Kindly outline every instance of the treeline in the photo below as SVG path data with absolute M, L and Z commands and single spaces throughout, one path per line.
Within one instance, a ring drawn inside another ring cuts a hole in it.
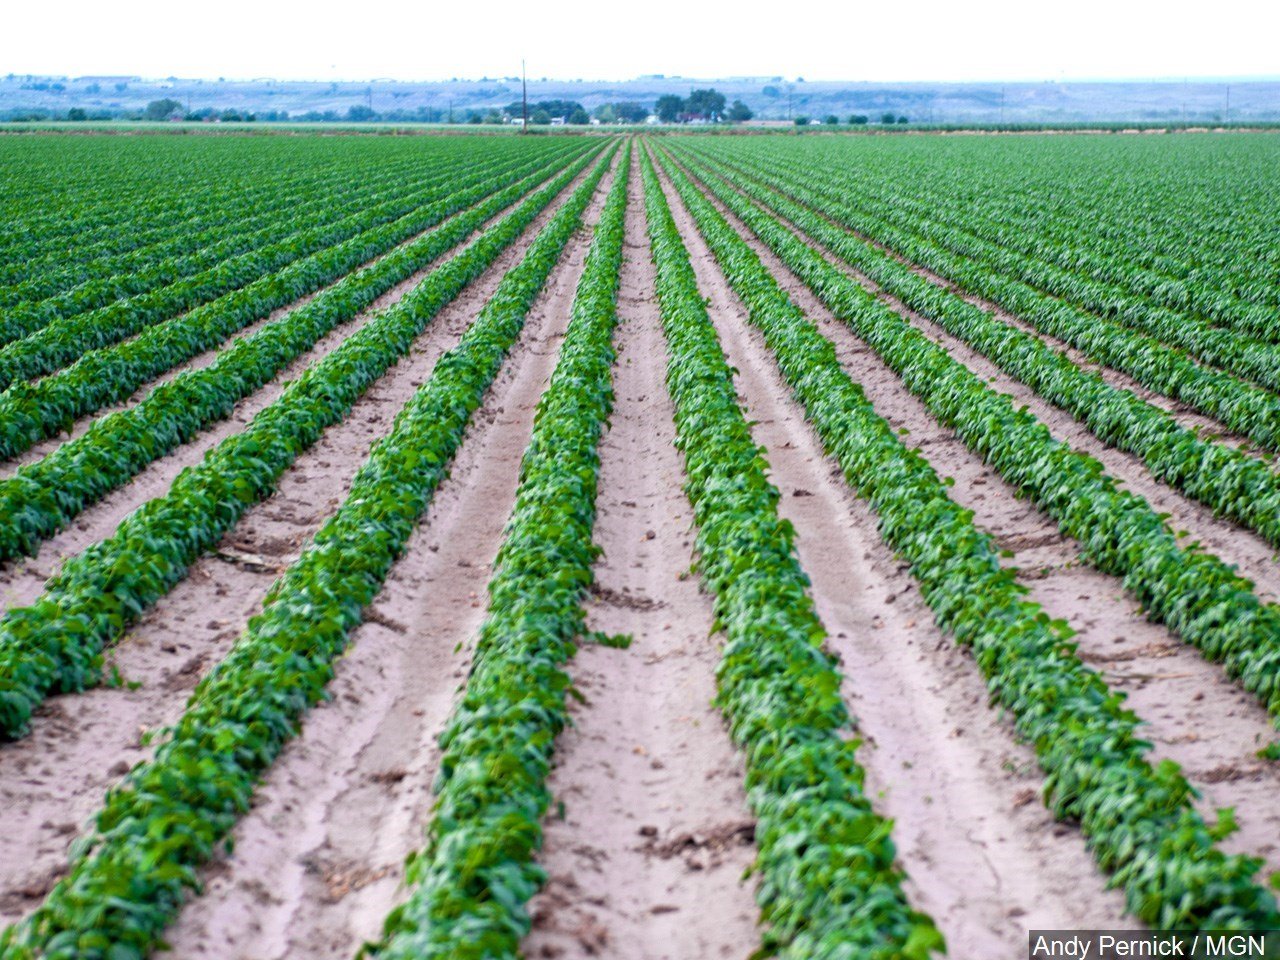
M 366 123 L 383 122 L 400 123 L 507 124 L 527 121 L 531 125 L 565 125 L 661 123 L 740 123 L 754 118 L 753 110 L 740 99 L 727 105 L 725 95 L 712 88 L 691 90 L 689 96 L 663 95 L 653 104 L 630 100 L 603 103 L 590 112 L 578 101 L 559 99 L 531 101 L 526 105 L 517 99 L 503 107 L 455 109 L 451 107 L 423 106 L 380 111 L 367 104 L 353 105 L 344 111 L 330 110 L 290 114 L 283 110 L 253 112 L 231 108 L 203 107 L 195 110 L 172 98 L 153 100 L 141 111 L 136 110 L 72 108 L 66 112 L 39 109 L 0 114 L 0 120 L 17 121 L 67 120 L 78 121 L 137 120 L 156 122 L 249 122 Z
M 684 98 L 674 95 L 664 95 L 657 100 L 655 111 L 660 122 L 667 123 L 689 123 L 744 122 L 753 118 L 754 113 L 742 100 L 736 100 L 726 110 L 726 96 L 713 88 L 692 90 L 688 98 Z
M 821 125 L 838 126 L 842 121 L 835 115 L 829 115 L 820 119 L 810 117 L 806 115 L 800 115 L 794 118 L 794 124 L 799 127 L 813 125 Z M 904 115 L 896 115 L 891 112 L 886 112 L 877 118 L 880 125 L 905 125 L 910 122 L 908 117 Z M 865 126 L 872 122 L 872 118 L 868 115 L 862 114 L 853 114 L 847 118 L 847 124 L 851 126 Z

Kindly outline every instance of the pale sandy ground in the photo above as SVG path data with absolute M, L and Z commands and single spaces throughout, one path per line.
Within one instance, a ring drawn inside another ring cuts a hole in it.
M 219 548 L 225 555 L 258 557 L 263 563 L 234 563 L 210 554 L 194 563 L 188 576 L 140 620 L 108 656 L 127 680 L 142 684 L 136 689 L 101 687 L 79 694 L 52 698 L 36 712 L 29 737 L 0 746 L 0 767 L 20 772 L 20 779 L 0 778 L 0 914 L 10 919 L 29 911 L 65 868 L 66 853 L 80 826 L 99 806 L 106 788 L 149 752 L 140 745 L 139 732 L 176 720 L 192 687 L 227 650 L 260 605 L 272 582 L 340 503 L 373 442 L 388 431 L 395 414 L 430 371 L 437 357 L 456 342 L 463 330 L 567 195 L 571 185 L 498 261 L 433 320 L 409 354 L 363 395 L 343 422 L 332 427 L 285 472 L 273 497 L 249 510 Z M 176 473 L 266 404 L 254 397 L 231 419 L 148 469 L 140 477 L 82 515 L 78 524 L 46 543 L 38 558 L 2 572 L 7 604 L 34 599 L 50 565 L 111 533 L 118 521 L 149 498 L 163 494 Z M 394 300 L 411 289 L 411 283 L 395 288 Z
M 593 629 L 634 635 L 629 650 L 587 645 L 579 651 L 569 671 L 588 702 L 572 706 L 574 725 L 560 737 L 550 786 L 563 815 L 553 805 L 541 858 L 551 880 L 530 907 L 536 928 L 523 946 L 526 957 L 609 957 L 618 960 L 744 958 L 759 944 L 753 883 L 740 879 L 753 857 L 753 822 L 743 796 L 744 770 L 712 701 L 719 653 L 711 602 L 691 576 L 693 517 L 682 490 L 683 464 L 675 445 L 672 409 L 665 385 L 666 352 L 656 300 L 637 157 L 633 167 L 619 305 L 614 411 L 601 447 L 601 475 L 595 536 L 603 551 L 587 616 Z

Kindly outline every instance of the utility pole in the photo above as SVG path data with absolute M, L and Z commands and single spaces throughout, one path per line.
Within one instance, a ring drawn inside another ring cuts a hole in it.
M 525 61 L 522 57 L 522 123 L 521 134 L 528 134 L 528 129 L 527 89 L 527 78 Z
M 453 101 L 451 97 L 449 101 L 448 112 L 448 122 L 451 126 L 454 122 L 453 117 Z

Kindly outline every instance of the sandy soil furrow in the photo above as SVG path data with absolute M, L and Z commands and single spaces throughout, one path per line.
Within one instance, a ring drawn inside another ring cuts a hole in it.
M 753 859 L 753 822 L 743 794 L 744 770 L 713 705 L 718 645 L 711 633 L 713 606 L 690 571 L 694 520 L 682 490 L 683 466 L 674 444 L 673 410 L 664 383 L 666 356 L 644 223 L 643 197 L 638 163 L 633 168 L 619 301 L 618 362 L 614 369 L 616 400 L 609 430 L 601 444 L 601 479 L 595 537 L 605 552 L 595 568 L 596 582 L 588 609 L 590 627 L 612 634 L 629 632 L 635 639 L 628 650 L 589 645 L 580 649 L 568 670 L 588 702 L 571 706 L 574 725 L 559 738 L 550 787 L 558 804 L 545 823 L 546 841 L 539 859 L 550 875 L 548 885 L 531 906 L 535 929 L 523 946 L 526 957 L 609 957 L 621 960 L 747 957 L 759 944 L 752 884 L 740 878 Z
M 414 235 L 392 249 L 365 262 L 339 279 L 270 312 L 267 316 L 244 327 L 222 343 L 163 373 L 144 384 L 126 399 L 76 420 L 68 431 L 41 442 L 22 454 L 0 464 L 0 479 L 10 477 L 22 466 L 40 459 L 68 441 L 84 434 L 95 421 L 110 413 L 135 406 L 157 387 L 174 379 L 182 373 L 207 367 L 237 340 L 252 335 L 279 318 L 306 305 L 353 273 L 386 257 L 412 243 L 425 233 L 437 229 L 465 213 L 460 211 L 433 227 Z M 385 307 L 398 300 L 428 273 L 449 257 L 444 257 L 383 294 L 368 309 L 335 328 L 319 340 L 313 348 L 299 357 L 258 392 L 238 404 L 234 416 L 240 416 L 242 409 L 255 403 L 254 412 L 272 401 L 283 388 L 283 384 L 294 378 L 312 362 L 328 353 L 370 319 L 374 311 Z M 518 205 L 518 201 L 489 220 L 463 242 L 468 242 L 489 225 Z
M 883 362 L 841 322 L 835 319 L 795 276 L 735 219 L 728 215 L 792 297 L 834 343 L 844 367 L 865 389 L 876 410 L 896 428 L 908 429 L 910 440 L 956 482 L 951 492 L 956 502 L 974 511 L 975 521 L 1015 554 L 1031 599 L 1043 605 L 1052 617 L 1066 619 L 1076 631 L 1082 658 L 1105 675 L 1109 685 L 1128 694 L 1130 705 L 1147 724 L 1147 736 L 1154 744 L 1153 759 L 1171 758 L 1183 766 L 1190 780 L 1202 793 L 1199 808 L 1211 819 L 1218 808 L 1235 806 L 1242 829 L 1223 844 L 1226 849 L 1262 856 L 1273 870 L 1280 866 L 1280 811 L 1273 802 L 1280 772 L 1254 755 L 1275 736 L 1264 709 L 1216 667 L 1161 626 L 1146 620 L 1139 606 L 1124 593 L 1118 580 L 1080 563 L 1076 541 L 1063 536 L 1052 519 L 1024 500 L 947 428 L 941 426 Z M 1022 397 L 1007 378 L 994 385 L 1028 404 L 1058 436 L 1076 442 L 1061 422 L 1076 423 L 1067 414 L 1046 405 L 1032 406 L 1030 390 Z M 996 376 L 996 369 L 956 344 L 947 344 L 955 357 L 985 376 Z M 1166 490 L 1152 505 L 1164 511 L 1177 496 Z M 1228 543 L 1239 544 L 1249 539 L 1236 529 Z M 1145 495 L 1149 492 L 1135 481 L 1130 486 Z
M 873 512 L 851 493 L 793 399 L 758 331 L 747 325 L 746 310 L 734 295 L 676 194 L 666 188 L 731 364 L 740 371 L 738 381 L 757 440 L 766 446 L 775 482 L 783 493 L 782 512 L 797 528 L 801 562 L 813 583 L 813 594 L 832 649 L 842 659 L 846 695 L 866 743 L 860 753 L 878 809 L 894 821 L 895 836 L 909 879 L 911 901 L 935 917 L 955 957 L 1012 956 L 1024 948 L 1027 927 L 1122 927 L 1122 897 L 1108 890 L 1074 829 L 1055 823 L 1037 797 L 1043 781 L 1032 754 L 987 705 L 987 690 L 972 659 L 937 629 L 906 568 L 879 537 Z M 875 367 L 865 354 L 847 355 L 854 375 L 866 385 Z
M 435 318 L 411 351 L 358 401 L 346 419 L 333 427 L 284 474 L 275 495 L 248 512 L 215 552 L 194 563 L 187 578 L 141 619 L 108 656 L 125 680 L 140 686 L 105 687 L 48 700 L 37 713 L 30 736 L 0 748 L 0 919 L 13 919 L 31 909 L 64 869 L 69 844 L 87 817 L 99 806 L 104 789 L 151 752 L 140 744 L 140 732 L 174 721 L 199 677 L 228 650 L 252 614 L 259 612 L 266 590 L 341 501 L 373 442 L 386 433 L 397 411 L 427 377 L 439 356 L 454 344 L 500 282 L 579 180 L 575 181 L 496 263 Z M 117 519 L 145 498 L 138 496 L 129 507 L 119 506 Z
M 180 955 L 226 958 L 350 957 L 362 941 L 376 937 L 387 913 L 401 898 L 402 861 L 419 846 L 433 800 L 431 789 L 438 762 L 437 739 L 451 711 L 485 607 L 485 587 L 515 492 L 521 456 L 530 436 L 534 411 L 555 363 L 590 236 L 584 229 L 574 240 L 534 306 L 522 334 L 470 428 L 453 469 L 340 664 L 331 688 L 333 699 L 306 717 L 302 736 L 289 745 L 261 784 L 252 813 L 235 829 L 235 854 L 213 866 L 206 894 L 189 904 L 168 938 Z M 597 219 L 608 184 L 606 177 L 585 217 L 589 223 Z

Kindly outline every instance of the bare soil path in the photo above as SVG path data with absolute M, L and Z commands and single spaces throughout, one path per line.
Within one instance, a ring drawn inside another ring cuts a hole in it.
M 550 874 L 549 884 L 531 904 L 535 928 L 523 947 L 526 957 L 609 957 L 618 960 L 744 959 L 760 944 L 753 883 L 741 877 L 754 858 L 753 822 L 744 798 L 744 771 L 713 701 L 719 652 L 710 597 L 700 592 L 692 566 L 693 517 L 683 491 L 683 462 L 674 445 L 673 411 L 665 384 L 666 355 L 644 220 L 643 196 L 638 160 L 632 169 L 616 338 L 620 354 L 614 370 L 615 407 L 602 445 L 596 540 L 604 550 L 587 616 L 592 629 L 635 637 L 628 650 L 589 645 L 580 649 L 568 670 L 588 702 L 572 706 L 574 725 L 560 736 L 550 786 L 564 816 L 553 806 L 539 860 Z

